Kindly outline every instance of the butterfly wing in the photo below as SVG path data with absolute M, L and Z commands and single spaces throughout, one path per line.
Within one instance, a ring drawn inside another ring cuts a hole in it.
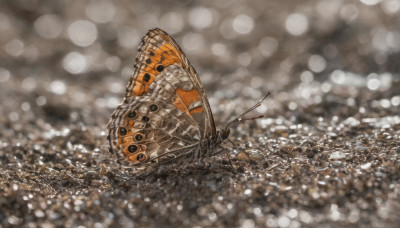
M 158 161 L 161 157 L 165 160 L 173 160 L 176 156 L 180 157 L 199 147 L 199 141 L 209 137 L 214 137 L 216 132 L 213 118 L 205 92 L 197 74 L 182 51 L 173 39 L 166 33 L 160 29 L 153 29 L 143 39 L 136 59 L 135 70 L 128 84 L 123 104 L 117 107 L 107 127 L 111 151 L 123 154 L 125 159 L 135 164 L 144 161 Z

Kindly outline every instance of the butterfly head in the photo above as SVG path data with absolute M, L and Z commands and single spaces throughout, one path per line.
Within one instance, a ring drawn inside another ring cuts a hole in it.
M 219 133 L 220 136 L 222 141 L 226 140 L 226 138 L 227 140 L 230 134 L 230 129 L 226 128 L 222 129 L 221 129 Z

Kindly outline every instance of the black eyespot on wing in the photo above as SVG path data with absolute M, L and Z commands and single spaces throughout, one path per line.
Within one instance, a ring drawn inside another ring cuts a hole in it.
M 142 121 L 147 122 L 149 122 L 150 118 L 146 116 L 143 116 L 142 119 Z
M 143 135 L 142 134 L 139 134 L 135 135 L 135 140 L 139 142 L 140 141 L 143 139 Z
M 149 74 L 147 73 L 145 73 L 143 77 L 143 80 L 147 82 L 149 82 L 150 78 L 151 78 Z
M 148 64 L 152 64 L 150 63 L 152 62 L 150 58 L 148 58 L 147 60 L 146 58 L 146 63 Z
M 150 110 L 154 112 L 158 110 L 158 106 L 155 104 L 151 104 L 149 108 L 150 108 Z
M 139 161 L 143 161 L 146 160 L 146 156 L 143 154 L 138 154 L 137 157 L 138 162 Z
M 132 111 L 128 114 L 128 118 L 132 118 L 132 119 L 136 117 L 137 115 L 136 111 Z
M 158 65 L 156 68 L 156 69 L 158 72 L 162 72 L 164 70 L 164 66 L 162 65 Z
M 150 51 L 149 54 L 150 56 L 154 56 L 154 52 Z
M 135 145 L 130 145 L 129 147 L 128 145 L 128 150 L 129 152 L 134 153 L 138 150 L 138 147 Z
M 122 127 L 120 127 L 119 130 L 120 135 L 126 135 L 127 133 L 127 132 L 126 128 Z

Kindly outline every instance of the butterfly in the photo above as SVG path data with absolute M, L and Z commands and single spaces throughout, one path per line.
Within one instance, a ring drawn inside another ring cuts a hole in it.
M 221 151 L 221 143 L 229 138 L 230 133 L 229 126 L 233 123 L 263 117 L 243 118 L 244 115 L 258 107 L 269 94 L 243 114 L 236 118 L 219 131 L 216 130 L 212 112 L 205 91 L 198 75 L 186 56 L 173 38 L 161 29 L 157 28 L 151 30 L 145 35 L 139 48 L 133 73 L 126 88 L 126 93 L 122 103 L 115 109 L 107 126 L 110 153 L 116 153 L 118 161 L 131 165 L 169 164 L 181 161 L 190 161 L 214 155 Z

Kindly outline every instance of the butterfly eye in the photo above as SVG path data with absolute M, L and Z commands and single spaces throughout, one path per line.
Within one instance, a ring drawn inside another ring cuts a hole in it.
M 129 113 L 128 116 L 128 117 L 133 119 L 134 118 L 138 115 L 137 114 L 135 111 L 133 111 Z
M 151 119 L 148 118 L 150 117 L 144 116 L 142 117 L 142 121 L 147 122 Z
M 158 65 L 156 68 L 156 69 L 158 72 L 162 72 L 164 70 L 164 66 L 162 65 Z
M 138 154 L 137 157 L 137 159 L 138 161 L 142 161 L 146 160 L 146 155 L 142 154 Z
M 140 133 L 137 133 L 135 136 L 135 140 L 138 142 L 142 141 L 144 139 L 144 135 Z
M 129 152 L 134 153 L 138 150 L 138 147 L 135 145 L 130 145 L 129 147 L 128 145 L 128 150 Z
M 119 131 L 120 135 L 126 135 L 127 133 L 127 132 L 126 128 L 122 127 L 118 129 L 120 130 Z
M 229 136 L 230 134 L 230 130 L 228 129 L 222 129 L 220 133 L 220 135 L 222 139 L 222 140 L 226 140 Z
M 151 104 L 150 106 L 150 110 L 154 112 L 158 110 L 158 106 L 155 104 Z

